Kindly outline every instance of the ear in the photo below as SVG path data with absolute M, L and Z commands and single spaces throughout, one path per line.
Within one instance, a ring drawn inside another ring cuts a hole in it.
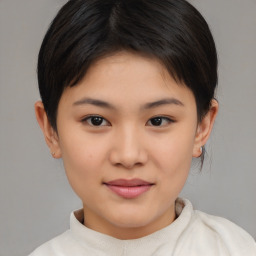
M 54 158 L 61 158 L 61 152 L 59 144 L 59 139 L 57 133 L 52 127 L 49 121 L 46 113 L 44 107 L 43 103 L 41 101 L 37 101 L 34 106 L 35 108 L 35 112 L 37 120 L 38 123 L 44 135 L 45 139 L 46 142 L 49 148 L 51 153 Z
M 202 148 L 206 143 L 211 133 L 213 126 L 215 120 L 218 112 L 219 107 L 218 103 L 214 98 L 211 102 L 211 106 L 209 111 L 208 112 L 203 118 L 202 120 L 198 125 L 196 134 L 195 139 L 193 151 L 193 157 L 200 157 L 202 153 Z

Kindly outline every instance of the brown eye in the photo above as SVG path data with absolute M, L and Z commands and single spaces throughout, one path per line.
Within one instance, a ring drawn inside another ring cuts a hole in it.
M 162 123 L 162 118 L 158 117 L 156 118 L 154 118 L 150 120 L 152 125 L 155 126 L 160 126 Z
M 100 116 L 89 116 L 82 120 L 82 122 L 86 122 L 87 123 L 91 126 L 105 126 L 109 125 L 109 122 L 102 117 Z
M 152 126 L 162 126 L 167 125 L 172 122 L 175 122 L 169 118 L 165 117 L 158 116 L 158 117 L 151 118 L 148 122 L 149 125 Z
M 91 120 L 91 124 L 95 126 L 100 126 L 103 122 L 104 119 L 100 117 L 92 117 Z

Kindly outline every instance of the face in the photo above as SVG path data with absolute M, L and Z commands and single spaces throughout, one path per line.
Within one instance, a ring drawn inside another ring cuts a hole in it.
M 193 94 L 186 86 L 176 83 L 161 64 L 156 60 L 123 52 L 102 59 L 93 64 L 82 81 L 74 87 L 65 90 L 59 102 L 57 118 L 58 133 L 55 146 L 59 155 L 63 160 L 68 179 L 73 189 L 82 200 L 84 209 L 85 225 L 97 231 L 123 239 L 137 238 L 151 233 L 164 227 L 172 222 L 175 218 L 175 201 L 183 187 L 188 175 L 192 158 L 200 154 L 199 135 L 199 127 L 197 121 L 196 103 Z

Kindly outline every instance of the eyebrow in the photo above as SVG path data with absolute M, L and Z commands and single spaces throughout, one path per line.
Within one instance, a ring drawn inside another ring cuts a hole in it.
M 166 98 L 153 102 L 147 103 L 141 108 L 144 109 L 149 109 L 157 107 L 164 105 L 172 105 L 172 104 L 180 106 L 184 106 L 184 104 L 179 100 L 175 98 Z
M 77 101 L 73 103 L 73 106 L 85 105 L 87 104 L 110 109 L 117 110 L 117 108 L 108 102 L 97 99 L 89 98 L 82 98 L 82 99 Z M 171 105 L 173 104 L 179 106 L 184 106 L 184 104 L 179 100 L 175 98 L 166 98 L 152 102 L 147 103 L 140 108 L 144 110 L 154 108 L 164 105 Z
M 83 98 L 83 99 L 77 101 L 73 103 L 73 106 L 85 105 L 88 104 L 104 108 L 112 109 L 116 109 L 116 107 L 115 107 L 109 103 L 98 99 L 87 98 Z

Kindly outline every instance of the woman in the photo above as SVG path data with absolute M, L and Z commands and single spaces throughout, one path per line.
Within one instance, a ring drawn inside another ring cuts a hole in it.
M 197 10 L 184 0 L 159 1 L 155 0 L 105 0 L 70 0 L 58 13 L 46 35 L 40 51 L 38 63 L 38 80 L 42 101 L 35 104 L 36 116 L 50 150 L 54 158 L 62 158 L 67 176 L 71 186 L 83 203 L 84 208 L 71 214 L 70 230 L 38 248 L 32 255 L 212 255 L 256 255 L 256 245 L 252 237 L 234 224 L 224 219 L 193 210 L 191 203 L 187 200 L 178 197 L 186 181 L 190 168 L 192 158 L 204 158 L 204 146 L 210 135 L 218 110 L 218 102 L 213 98 L 217 82 L 217 56 L 213 38 L 206 22 Z

